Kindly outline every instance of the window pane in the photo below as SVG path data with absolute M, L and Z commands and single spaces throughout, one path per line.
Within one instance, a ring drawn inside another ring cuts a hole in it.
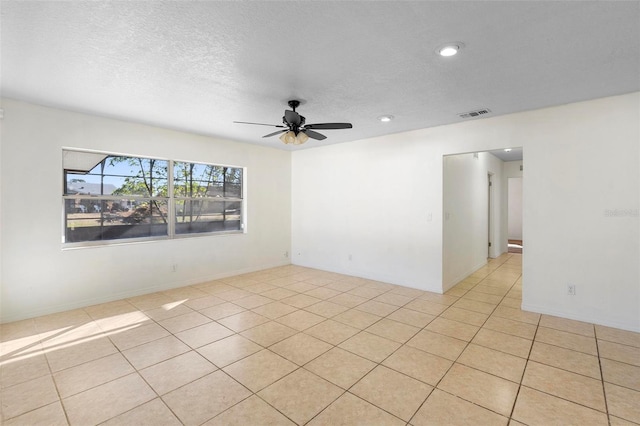
M 180 197 L 225 197 L 242 198 L 242 169 L 219 166 L 194 163 L 178 162 L 174 162 L 174 188 L 175 196 Z
M 65 234 L 65 241 L 69 243 L 87 241 L 97 241 L 118 239 L 137 238 L 168 235 L 167 215 L 168 209 L 166 201 L 124 199 L 115 201 L 111 200 L 83 199 L 66 199 L 65 204 L 65 217 L 66 221 Z
M 238 201 L 196 200 L 176 200 L 176 234 L 181 234 L 211 232 L 242 230 L 242 203 Z

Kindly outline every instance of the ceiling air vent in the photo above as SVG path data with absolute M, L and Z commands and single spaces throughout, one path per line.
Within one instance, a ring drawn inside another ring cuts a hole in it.
M 462 118 L 473 118 L 485 115 L 486 115 L 492 112 L 490 111 L 492 110 L 484 108 L 486 109 L 481 109 L 463 113 L 457 114 Z

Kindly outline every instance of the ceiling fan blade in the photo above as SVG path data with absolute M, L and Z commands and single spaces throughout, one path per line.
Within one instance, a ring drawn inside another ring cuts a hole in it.
M 265 138 L 277 135 L 288 131 L 288 129 L 284 129 L 286 130 L 279 130 L 277 131 L 263 136 L 263 138 Z M 279 126 L 282 127 L 284 126 Z
M 300 116 L 297 112 L 290 110 L 285 110 L 285 118 L 286 122 L 294 126 L 298 126 L 301 124 L 301 120 Z
M 262 123 L 246 122 L 239 121 L 235 121 L 232 123 L 246 124 L 257 125 L 268 126 L 272 127 L 285 128 L 285 126 L 281 125 L 266 124 Z
M 321 123 L 317 124 L 309 124 L 305 126 L 305 128 L 310 129 L 319 129 L 323 130 L 334 129 L 348 129 L 352 128 L 352 124 L 350 123 Z
M 309 129 L 304 129 L 303 132 L 307 134 L 310 138 L 318 140 L 323 140 L 327 137 L 319 133 Z

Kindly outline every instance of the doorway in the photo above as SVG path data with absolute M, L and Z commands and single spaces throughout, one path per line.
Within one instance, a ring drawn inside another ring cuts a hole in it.
M 522 212 L 522 177 L 509 177 L 507 180 L 507 203 L 508 253 L 523 253 Z

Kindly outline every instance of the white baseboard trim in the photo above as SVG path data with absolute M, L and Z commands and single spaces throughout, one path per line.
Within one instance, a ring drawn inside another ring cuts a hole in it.
M 640 332 L 640 322 L 636 324 L 612 320 L 605 318 L 590 317 L 583 315 L 577 315 L 570 313 L 559 311 L 542 306 L 529 304 L 523 302 L 521 306 L 522 310 L 548 315 L 580 321 L 624 330 L 636 332 Z
M 292 264 L 289 261 L 267 264 L 256 267 L 251 267 L 183 280 L 176 281 L 162 285 L 143 288 L 132 291 L 113 293 L 102 297 L 90 298 L 72 302 L 49 306 L 45 308 L 0 317 L 0 324 L 23 320 L 57 313 L 75 309 L 79 309 L 94 305 L 111 302 L 124 299 L 143 295 L 197 284 L 229 277 Z
M 443 282 L 443 293 L 447 291 L 453 287 L 461 281 L 481 268 L 487 265 L 488 261 L 484 261 L 473 267 L 467 271 L 461 274 L 448 282 Z

